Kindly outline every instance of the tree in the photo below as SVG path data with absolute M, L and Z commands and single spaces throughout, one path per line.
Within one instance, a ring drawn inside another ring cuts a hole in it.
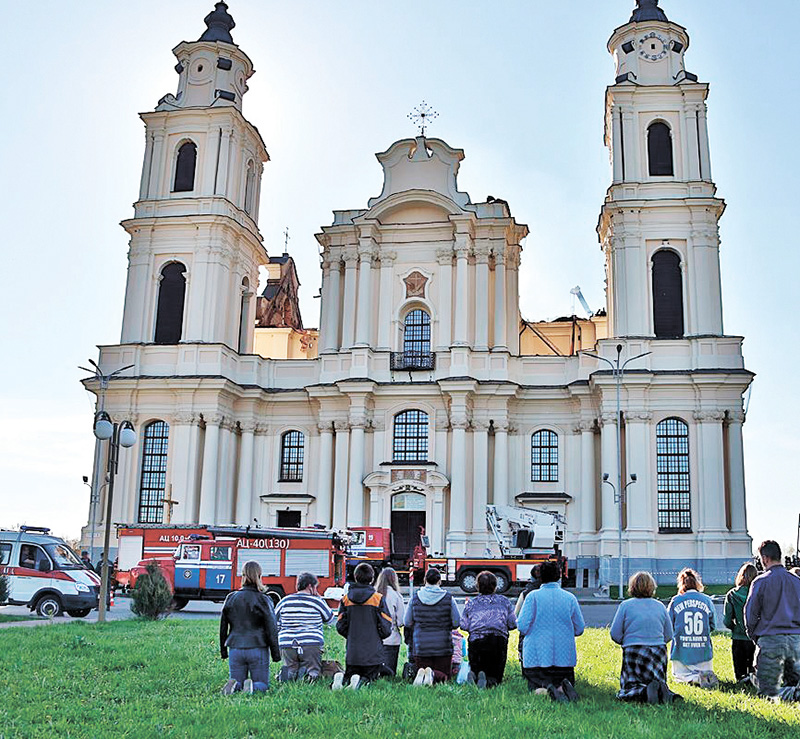
M 4 575 L 0 575 L 0 605 L 5 604 L 9 596 L 10 590 L 8 578 Z
M 139 576 L 132 592 L 132 602 L 131 609 L 133 613 L 143 618 L 154 620 L 165 617 L 168 613 L 173 596 L 169 586 L 156 562 L 149 562 L 146 567 L 146 572 Z

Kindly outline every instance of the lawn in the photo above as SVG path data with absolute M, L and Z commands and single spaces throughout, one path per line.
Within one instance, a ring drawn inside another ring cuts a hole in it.
M 9 615 L 0 613 L 0 623 L 6 623 L 10 622 L 23 621 L 40 620 L 40 617 L 35 614 L 35 613 L 28 616 L 24 615 Z
M 128 621 L 100 625 L 83 623 L 47 626 L 34 629 L 12 628 L 0 631 L 0 738 L 132 737 L 168 737 L 398 737 L 658 737 L 702 739 L 797 737 L 800 730 L 800 705 L 775 705 L 728 687 L 718 691 L 679 687 L 687 702 L 679 706 L 624 705 L 614 701 L 621 651 L 610 643 L 607 630 L 592 629 L 579 639 L 578 689 L 584 699 L 577 705 L 555 705 L 547 698 L 530 695 L 520 675 L 514 647 L 504 685 L 492 691 L 480 691 L 475 687 L 446 685 L 426 689 L 385 681 L 356 692 L 332 692 L 322 685 L 297 684 L 275 688 L 267 695 L 222 697 L 219 692 L 227 677 L 227 664 L 218 657 L 216 620 L 174 620 L 155 623 Z M 716 635 L 716 668 L 723 681 L 732 681 L 729 637 Z M 330 630 L 328 656 L 343 660 L 343 641 Z

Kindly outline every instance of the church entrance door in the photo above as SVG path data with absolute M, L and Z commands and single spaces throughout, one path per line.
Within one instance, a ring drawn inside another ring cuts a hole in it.
M 426 499 L 424 495 L 417 493 L 400 493 L 392 496 L 391 525 L 393 554 L 406 559 L 410 558 L 414 548 L 419 543 L 420 529 L 426 527 Z

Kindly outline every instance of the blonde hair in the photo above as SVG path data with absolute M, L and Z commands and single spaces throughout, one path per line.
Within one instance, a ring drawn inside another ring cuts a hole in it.
M 380 571 L 376 585 L 376 591 L 382 595 L 386 595 L 389 588 L 399 592 L 399 586 L 398 577 L 395 570 L 390 567 L 385 567 Z
M 747 586 L 749 587 L 758 574 L 758 570 L 753 563 L 747 562 L 742 565 L 737 574 L 735 580 L 735 586 Z
M 656 582 L 653 576 L 648 572 L 640 571 L 630 577 L 628 585 L 629 594 L 636 598 L 652 598 L 656 591 Z
M 259 563 L 251 560 L 245 563 L 242 570 L 242 585 L 243 587 L 247 586 L 254 587 L 261 591 L 265 589 L 261 579 L 262 575 L 262 569 Z
M 703 592 L 704 588 L 700 575 L 694 570 L 690 568 L 685 568 L 677 575 L 678 594 L 683 594 L 690 590 L 694 590 L 699 592 Z

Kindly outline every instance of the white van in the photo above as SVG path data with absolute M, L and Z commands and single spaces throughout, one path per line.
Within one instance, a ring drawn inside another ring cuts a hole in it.
M 96 573 L 85 568 L 76 555 L 62 539 L 50 535 L 50 528 L 22 526 L 19 531 L 0 530 L 0 574 L 7 577 L 10 587 L 9 604 L 27 606 L 41 616 L 54 617 L 61 615 L 63 611 L 74 617 L 83 617 L 98 607 L 100 579 Z

